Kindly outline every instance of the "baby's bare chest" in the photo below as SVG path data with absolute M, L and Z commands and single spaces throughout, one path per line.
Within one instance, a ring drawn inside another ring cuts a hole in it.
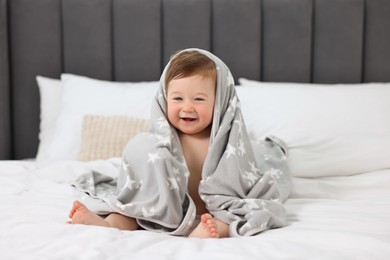
M 189 139 L 187 140 L 183 140 L 182 143 L 182 148 L 183 152 L 186 162 L 187 165 L 191 175 L 198 175 L 200 178 L 205 159 L 207 155 L 208 151 L 208 140 L 195 140 Z
M 204 202 L 201 199 L 198 192 L 199 185 L 202 178 L 202 170 L 208 151 L 209 139 L 182 138 L 181 141 L 182 150 L 185 158 L 188 169 L 190 173 L 188 180 L 188 190 L 189 194 L 194 201 L 197 208 L 197 212 L 204 212 L 205 210 Z

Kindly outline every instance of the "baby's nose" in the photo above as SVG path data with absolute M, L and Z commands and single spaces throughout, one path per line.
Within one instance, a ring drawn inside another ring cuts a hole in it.
M 185 105 L 182 109 L 183 112 L 190 112 L 188 113 L 193 112 L 195 111 L 193 106 L 189 105 Z

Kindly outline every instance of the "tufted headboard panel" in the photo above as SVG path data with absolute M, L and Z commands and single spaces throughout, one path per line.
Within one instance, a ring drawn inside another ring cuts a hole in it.
M 227 63 L 236 79 L 240 77 L 266 81 L 330 83 L 390 82 L 390 1 L 384 0 L 178 0 L 0 0 L 0 159 L 18 159 L 35 157 L 38 145 L 39 119 L 39 94 L 35 79 L 36 74 L 59 79 L 61 72 L 73 73 L 106 80 L 121 81 L 137 81 L 158 80 L 164 65 L 175 51 L 188 47 L 204 48 L 213 52 Z

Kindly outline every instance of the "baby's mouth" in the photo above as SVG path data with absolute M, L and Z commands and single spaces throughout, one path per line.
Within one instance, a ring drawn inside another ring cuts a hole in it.
M 183 117 L 181 119 L 187 122 L 195 121 L 196 119 L 195 118 Z

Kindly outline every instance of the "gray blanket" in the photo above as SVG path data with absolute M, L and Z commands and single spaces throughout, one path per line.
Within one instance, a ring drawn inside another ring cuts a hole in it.
M 233 77 L 225 64 L 218 58 L 207 51 L 196 49 L 188 49 L 199 51 L 214 61 L 217 69 L 217 85 L 215 106 L 208 154 L 204 163 L 199 191 L 201 197 L 210 213 L 215 217 L 230 224 L 230 236 L 247 236 L 256 234 L 270 228 L 286 226 L 286 214 L 283 204 L 290 192 L 291 180 L 286 159 L 286 149 L 281 141 L 274 137 L 252 141 L 249 138 L 240 108 L 240 103 L 235 90 Z M 160 86 L 153 103 L 150 130 L 133 138 L 124 149 L 122 164 L 118 178 L 112 178 L 95 171 L 82 176 L 75 184 L 78 189 L 88 194 L 93 199 L 90 206 L 99 214 L 115 212 L 137 219 L 138 224 L 146 229 L 177 235 L 187 235 L 196 216 L 196 208 L 187 191 L 187 183 L 189 174 L 176 130 L 169 124 L 166 117 L 165 82 L 165 73 L 169 65 L 169 62 L 161 77 Z

